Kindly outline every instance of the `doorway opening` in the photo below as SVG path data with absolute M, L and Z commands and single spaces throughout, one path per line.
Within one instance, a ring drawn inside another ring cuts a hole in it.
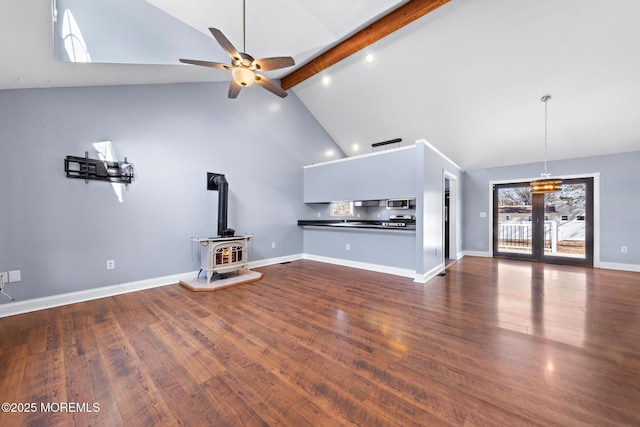
M 449 172 L 444 171 L 443 178 L 443 262 L 446 267 L 458 259 L 458 250 L 457 243 L 458 239 L 457 232 L 457 226 L 458 220 L 457 216 L 458 184 L 457 177 Z

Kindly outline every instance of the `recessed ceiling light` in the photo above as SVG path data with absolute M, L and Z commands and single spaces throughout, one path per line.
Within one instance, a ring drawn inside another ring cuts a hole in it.
M 332 149 L 328 150 L 325 153 L 326 156 L 329 157 L 334 155 L 334 150 L 330 150 Z
M 373 64 L 371 63 L 375 62 L 375 57 L 372 53 L 368 53 L 365 57 L 365 62 L 368 64 Z
M 332 80 L 331 79 L 329 76 L 325 75 L 322 79 L 322 81 L 323 85 L 328 86 L 330 85 Z
M 352 143 L 352 147 L 353 151 L 359 151 L 360 145 L 358 143 L 354 143 L 353 145 Z

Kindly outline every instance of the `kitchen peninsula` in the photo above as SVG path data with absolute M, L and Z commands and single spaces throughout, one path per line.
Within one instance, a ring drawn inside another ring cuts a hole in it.
M 406 215 L 397 215 L 398 219 L 372 220 L 331 219 L 327 220 L 299 220 L 297 225 L 305 227 L 305 253 L 311 253 L 332 258 L 336 257 L 352 261 L 377 265 L 384 265 L 395 268 L 393 273 L 410 277 L 414 277 L 415 251 L 415 215 Z
M 304 250 L 305 256 L 340 264 L 366 268 L 414 278 L 416 259 L 416 229 L 415 168 L 405 166 L 415 164 L 415 146 L 397 149 L 304 167 L 304 200 L 309 212 L 307 218 L 297 221 L 304 231 Z M 402 200 L 407 201 L 399 208 L 387 208 L 387 200 Z M 388 168 L 390 164 L 404 164 L 401 169 L 393 171 Z
M 329 262 L 391 273 L 407 277 L 414 278 L 415 272 L 416 243 L 415 224 L 409 228 L 398 229 L 361 221 L 341 221 L 337 222 L 329 221 L 298 221 L 304 230 L 304 253 L 310 258 Z
M 304 217 L 299 219 L 298 224 L 303 230 L 304 258 L 404 276 L 424 283 L 444 269 L 443 233 L 444 189 L 445 176 L 456 178 L 461 171 L 423 139 L 411 145 L 307 166 L 303 168 L 303 202 L 308 207 Z

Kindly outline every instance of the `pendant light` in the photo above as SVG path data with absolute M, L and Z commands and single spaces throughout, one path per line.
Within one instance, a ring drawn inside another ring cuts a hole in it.
M 542 179 L 535 180 L 530 183 L 531 194 L 543 194 L 557 192 L 561 190 L 562 181 L 558 179 L 554 179 L 550 178 L 550 174 L 547 170 L 547 107 L 547 103 L 551 97 L 550 95 L 546 95 L 541 98 L 541 100 L 545 105 L 545 127 L 544 144 L 544 171 L 541 175 Z

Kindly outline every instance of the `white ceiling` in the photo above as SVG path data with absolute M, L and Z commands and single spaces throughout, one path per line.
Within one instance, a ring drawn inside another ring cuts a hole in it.
M 539 98 L 549 93 L 549 160 L 640 150 L 640 2 L 636 0 L 488 0 L 452 0 L 444 6 L 368 48 L 376 57 L 374 64 L 364 64 L 362 51 L 325 71 L 333 79 L 329 87 L 323 85 L 319 74 L 292 89 L 348 156 L 372 151 L 369 144 L 400 137 L 405 145 L 424 138 L 465 169 L 534 162 L 544 159 L 544 105 Z M 102 44 L 113 58 L 96 54 L 104 63 L 72 63 L 53 60 L 51 5 L 45 0 L 3 0 L 0 22 L 0 48 L 4 54 L 0 74 L 0 89 L 43 87 L 211 81 L 229 81 L 228 71 L 181 65 L 165 65 L 138 65 L 117 57 L 131 46 Z M 247 0 L 247 52 L 256 57 L 292 55 L 298 65 L 404 1 L 380 0 L 343 1 L 281 0 Z M 214 0 L 93 0 L 94 4 L 109 2 L 138 10 L 151 7 L 154 11 L 137 18 L 146 32 L 143 38 L 155 41 L 155 51 L 186 53 L 178 57 L 227 62 L 223 52 L 207 32 L 209 26 L 221 29 L 238 49 L 242 50 L 242 1 Z M 100 43 L 79 21 L 80 28 L 87 34 L 89 52 Z M 165 15 L 189 30 L 174 33 L 165 21 Z M 127 32 L 124 22 L 136 22 L 131 16 L 119 21 L 119 32 Z M 190 31 L 195 34 L 193 45 L 183 37 Z M 140 62 L 160 62 L 144 59 L 146 47 L 140 55 Z M 195 51 L 192 46 L 207 46 L 207 51 Z M 269 77 L 280 78 L 285 72 L 273 72 Z M 351 149 L 354 142 L 360 145 L 359 152 Z

